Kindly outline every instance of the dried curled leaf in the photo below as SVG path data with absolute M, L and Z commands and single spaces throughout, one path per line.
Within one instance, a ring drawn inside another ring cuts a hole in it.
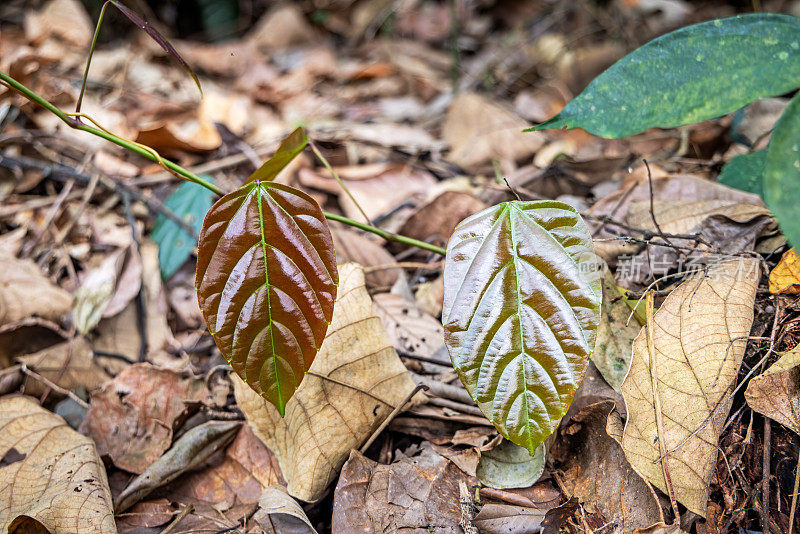
M 90 532 L 100 534 L 116 534 L 111 496 L 104 467 L 90 438 L 85 437 L 72 430 L 62 418 L 44 409 L 32 397 L 18 396 L 5 396 L 0 401 L 0 532 L 49 532 L 53 534 L 69 534 Z
M 310 196 L 298 190 L 278 183 L 256 181 L 220 198 L 206 215 L 200 237 L 196 281 L 199 302 L 205 321 L 219 348 L 236 372 L 247 384 L 284 414 L 286 404 L 300 384 L 321 345 L 332 317 L 338 277 L 331 235 L 320 208 Z
M 529 450 L 531 454 L 552 432 L 568 408 L 586 370 L 589 355 L 593 349 L 599 318 L 602 289 L 599 272 L 588 272 L 594 267 L 591 238 L 584 223 L 573 207 L 559 202 L 544 201 L 526 202 L 514 201 L 495 206 L 462 221 L 448 244 L 445 268 L 445 290 L 443 316 L 446 343 L 454 366 L 466 388 L 486 416 L 507 439 Z
M 648 347 L 646 326 L 634 341 L 631 368 L 621 388 L 629 414 L 622 440 L 623 449 L 633 468 L 659 489 L 667 491 L 664 472 L 668 470 L 676 499 L 693 512 L 705 516 L 709 485 L 716 465 L 718 438 L 730 407 L 730 393 L 735 384 L 753 319 L 753 304 L 760 275 L 758 261 L 751 258 L 736 258 L 722 261 L 686 280 L 668 296 L 653 317 L 652 348 Z M 664 465 L 658 461 L 666 451 L 673 451 L 664 460 Z M 659 419 L 663 428 L 663 436 L 659 429 Z

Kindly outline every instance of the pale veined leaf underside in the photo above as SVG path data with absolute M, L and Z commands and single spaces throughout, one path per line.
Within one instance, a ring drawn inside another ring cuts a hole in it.
M 526 202 L 514 201 L 489 208 L 464 220 L 457 228 L 448 245 L 445 268 L 445 288 L 443 318 L 446 343 L 454 366 L 466 388 L 486 416 L 506 438 L 533 452 L 551 433 L 567 410 L 584 375 L 596 336 L 602 296 L 601 274 L 595 261 L 589 231 L 573 207 L 562 203 L 547 201 Z

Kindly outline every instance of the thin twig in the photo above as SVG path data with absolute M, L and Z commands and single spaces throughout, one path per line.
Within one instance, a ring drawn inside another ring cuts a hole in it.
M 797 503 L 798 491 L 800 483 L 800 452 L 799 450 L 798 458 L 798 462 L 796 468 L 796 472 L 794 484 L 793 488 L 791 508 L 790 515 L 789 524 L 790 522 L 789 530 L 789 534 L 792 534 L 794 526 L 796 509 Z
M 20 370 L 25 374 L 36 380 L 41 382 L 51 389 L 63 395 L 68 397 L 87 410 L 89 409 L 89 404 L 72 392 L 59 386 L 50 380 L 29 369 L 25 363 L 20 364 Z
M 399 413 L 404 410 L 406 406 L 417 392 L 422 389 L 427 391 L 428 387 L 422 384 L 418 384 L 393 410 L 362 446 L 359 450 L 363 455 L 366 452 L 375 440 Z
M 194 505 L 190 503 L 185 506 L 181 512 L 160 534 L 168 534 L 172 532 L 175 528 L 177 524 L 181 521 L 189 514 L 194 510 Z
M 144 277 L 142 275 L 141 282 L 137 296 L 137 325 L 140 337 L 140 346 L 138 360 L 140 363 L 145 362 L 148 349 L 147 326 L 147 317 L 145 291 Z M 140 240 L 136 228 L 136 222 L 132 213 L 130 196 L 127 192 L 123 192 L 122 197 L 126 219 L 130 227 L 135 253 L 140 256 Z
M 658 386 L 658 375 L 655 352 L 654 341 L 654 322 L 653 318 L 654 298 L 652 292 L 648 292 L 646 302 L 646 333 L 647 345 L 649 356 L 649 363 L 654 401 L 655 414 L 657 426 L 659 450 L 662 458 L 661 463 L 666 486 L 675 517 L 675 522 L 680 523 L 680 515 L 667 463 L 665 438 L 666 434 L 664 428 L 660 396 Z
M 770 530 L 770 497 L 769 493 L 770 485 L 770 474 L 771 442 L 771 421 L 769 417 L 764 417 L 764 436 L 763 459 L 762 496 L 762 533 L 769 534 Z

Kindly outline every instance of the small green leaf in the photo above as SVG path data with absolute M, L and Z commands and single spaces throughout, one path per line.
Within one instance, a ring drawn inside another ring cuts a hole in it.
M 196 279 L 199 304 L 208 327 L 218 347 L 233 369 L 251 388 L 274 405 L 283 417 L 286 404 L 300 384 L 320 348 L 333 313 L 338 275 L 331 234 L 319 205 L 308 195 L 294 188 L 277 183 L 256 181 L 220 198 L 206 214 L 200 238 Z
M 269 159 L 250 176 L 245 183 L 250 183 L 258 180 L 265 181 L 272 181 L 307 145 L 309 141 L 308 137 L 302 127 L 298 127 L 282 141 L 274 155 Z
M 197 244 L 196 237 L 180 226 L 173 220 L 160 213 L 157 218 L 150 238 L 157 244 L 159 251 L 159 261 L 162 278 L 165 280 L 171 277 L 184 263 L 189 257 Z M 189 226 L 194 228 L 194 234 L 199 233 L 206 213 L 212 204 L 213 193 L 196 183 L 184 182 L 167 198 L 164 205 Z M 213 179 L 207 175 L 201 176 L 213 184 Z
M 476 475 L 480 482 L 487 486 L 498 489 L 517 488 L 524 488 L 532 486 L 541 476 L 544 470 L 546 454 L 546 446 L 542 442 L 532 456 L 526 449 L 504 439 L 496 448 L 482 453 L 477 466 Z
M 599 323 L 602 285 L 587 226 L 572 206 L 554 201 L 512 201 L 489 208 L 462 221 L 449 241 L 445 263 L 445 287 L 443 317 L 446 345 L 460 379 L 481 410 L 503 436 L 532 453 L 551 434 L 566 411 L 585 373 Z
M 670 128 L 719 117 L 761 98 L 783 94 L 800 86 L 800 18 L 778 14 L 748 14 L 705 22 L 680 29 L 653 40 L 624 57 L 600 75 L 556 116 L 530 130 L 553 128 L 581 128 L 598 136 L 616 138 L 632 135 L 654 127 Z
M 793 98 L 777 122 L 772 134 L 767 151 L 764 173 L 764 196 L 766 204 L 775 216 L 785 237 L 794 248 L 800 247 L 800 217 L 798 217 L 798 206 L 800 206 L 800 92 Z
M 766 149 L 761 149 L 751 153 L 747 153 L 736 156 L 729 161 L 723 168 L 718 178 L 718 182 L 724 185 L 743 191 L 757 194 L 763 198 L 763 180 L 764 168 L 766 160 Z

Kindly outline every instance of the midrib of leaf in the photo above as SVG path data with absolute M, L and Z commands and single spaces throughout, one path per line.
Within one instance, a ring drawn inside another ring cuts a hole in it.
M 522 308 L 522 302 L 520 288 L 519 271 L 517 263 L 518 259 L 517 243 L 514 228 L 514 221 L 512 205 L 508 204 L 503 215 L 508 216 L 510 233 L 512 245 L 512 258 L 514 269 L 514 274 L 516 286 L 517 306 L 516 314 L 519 322 L 519 332 L 521 356 L 521 370 L 524 387 L 522 393 L 525 410 L 525 432 L 527 436 L 528 448 L 533 455 L 534 448 L 532 442 L 528 401 L 527 392 L 529 383 L 525 359 L 527 356 L 524 340 L 522 320 L 521 312 Z
M 276 387 L 278 402 L 277 408 L 282 418 L 285 412 L 285 405 L 282 398 L 277 362 L 277 356 L 274 344 L 273 322 L 272 315 L 269 276 L 267 262 L 267 246 L 266 237 L 264 231 L 264 221 L 262 203 L 262 193 L 269 195 L 265 188 L 262 188 L 260 181 L 255 181 L 257 199 L 260 237 L 264 267 L 267 307 L 267 312 L 269 321 L 268 325 L 273 364 L 273 370 Z

